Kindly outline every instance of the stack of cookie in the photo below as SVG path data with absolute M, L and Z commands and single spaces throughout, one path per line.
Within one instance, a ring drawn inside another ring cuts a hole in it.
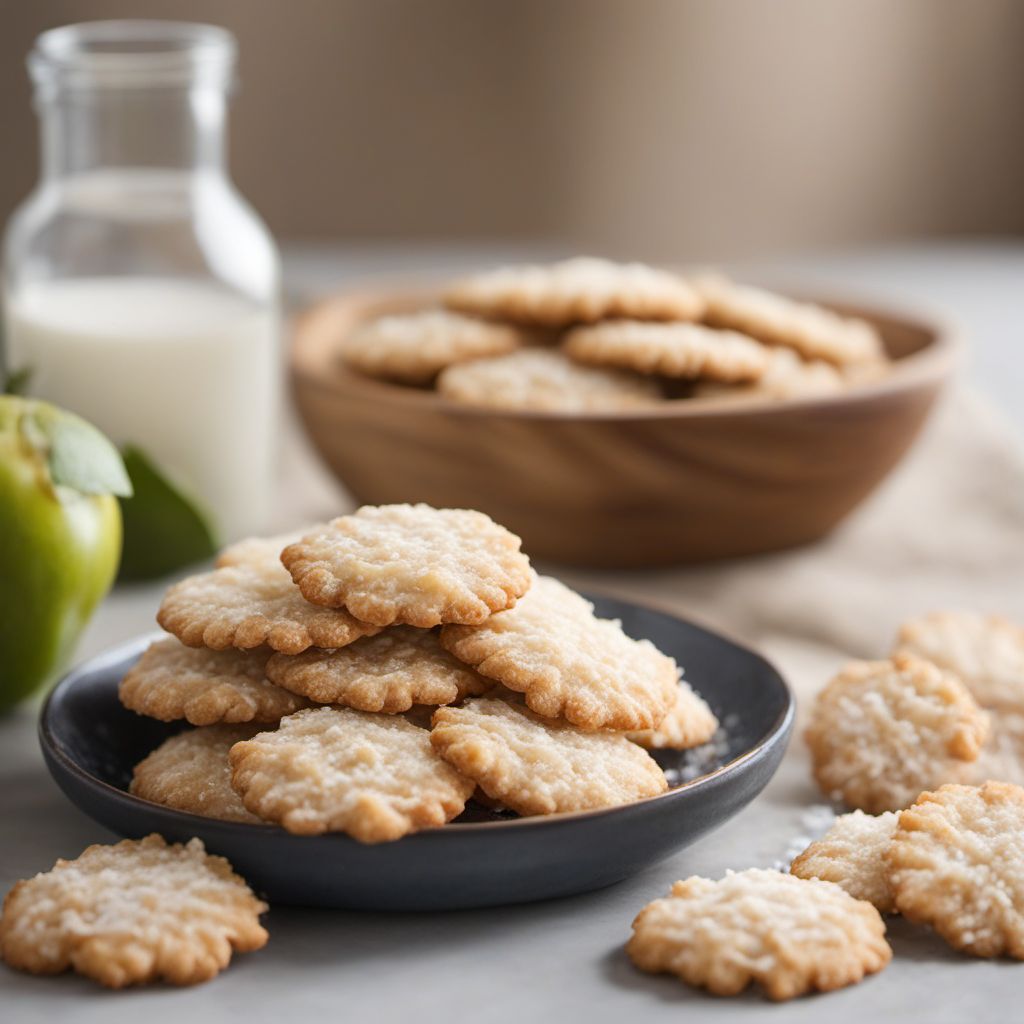
M 700 399 L 771 400 L 830 395 L 886 372 L 887 358 L 879 336 L 870 324 L 707 273 L 691 279 L 640 264 L 617 264 L 601 259 L 579 258 L 549 265 L 499 268 L 454 283 L 442 293 L 445 308 L 381 318 L 360 325 L 339 343 L 342 358 L 358 372 L 405 385 L 431 386 L 452 401 L 485 407 L 570 413 L 619 411 L 652 406 L 672 398 Z
M 183 580 L 167 592 L 157 619 L 171 635 L 155 642 L 121 681 L 120 701 L 137 713 L 197 727 L 171 737 L 136 767 L 131 790 L 138 796 L 194 813 L 236 821 L 276 823 L 300 835 L 342 830 L 364 842 L 392 840 L 418 829 L 440 826 L 460 814 L 470 796 L 525 816 L 604 807 L 658 794 L 668 788 L 664 773 L 645 748 L 686 749 L 709 741 L 719 724 L 705 702 L 682 679 L 678 666 L 649 642 L 628 638 L 617 622 L 596 618 L 591 604 L 555 579 L 536 576 L 516 537 L 477 511 L 398 505 L 365 508 L 295 537 L 248 540 L 223 551 L 213 571 Z

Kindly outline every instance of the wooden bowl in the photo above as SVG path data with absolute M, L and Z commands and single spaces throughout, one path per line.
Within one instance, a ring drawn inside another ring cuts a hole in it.
M 885 378 L 824 398 L 758 403 L 677 400 L 649 409 L 591 415 L 493 411 L 455 404 L 434 392 L 380 382 L 346 369 L 337 356 L 337 340 L 363 318 L 420 308 L 437 298 L 431 291 L 408 289 L 338 295 L 314 307 L 297 323 L 291 355 L 292 382 L 298 409 L 315 447 L 355 499 L 363 503 L 426 502 L 437 507 L 477 507 L 521 536 L 526 551 L 538 559 L 589 567 L 644 567 L 704 561 L 771 551 L 812 542 L 827 534 L 882 481 L 911 445 L 956 361 L 959 343 L 951 330 L 922 318 L 833 303 L 829 307 L 874 323 L 895 363 Z

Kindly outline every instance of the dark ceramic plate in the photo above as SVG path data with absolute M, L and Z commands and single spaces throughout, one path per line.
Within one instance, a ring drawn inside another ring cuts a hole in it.
M 502 817 L 471 804 L 457 822 L 390 843 L 365 846 L 343 834 L 297 837 L 276 827 L 216 821 L 152 804 L 126 793 L 133 765 L 180 727 L 136 716 L 118 703 L 117 683 L 152 638 L 146 636 L 91 660 L 64 677 L 48 698 L 40 720 L 40 741 L 49 770 L 72 803 L 120 836 L 139 837 L 155 830 L 171 841 L 200 836 L 210 851 L 226 856 L 243 876 L 271 901 L 316 906 L 392 910 L 453 909 L 532 901 L 587 891 L 615 883 L 691 843 L 738 812 L 764 788 L 783 756 L 794 717 L 794 700 L 779 673 L 757 654 L 671 615 L 605 597 L 593 597 L 599 614 L 620 619 L 629 635 L 648 638 L 685 667 L 686 675 L 726 726 L 723 740 L 687 753 L 658 753 L 672 786 L 667 793 L 613 809 L 528 818 Z

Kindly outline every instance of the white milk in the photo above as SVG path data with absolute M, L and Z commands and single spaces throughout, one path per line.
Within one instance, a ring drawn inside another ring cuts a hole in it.
M 276 315 L 212 285 L 160 278 L 81 278 L 25 287 L 9 301 L 6 316 L 7 361 L 10 368 L 32 367 L 30 393 L 72 410 L 96 425 L 118 444 L 132 443 L 146 452 L 169 477 L 186 487 L 211 514 L 224 541 L 257 532 L 266 525 L 276 434 L 278 375 Z

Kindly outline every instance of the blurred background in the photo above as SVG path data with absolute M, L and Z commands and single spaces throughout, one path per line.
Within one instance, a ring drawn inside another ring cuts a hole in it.
M 231 121 L 233 174 L 242 190 L 282 240 L 423 241 L 546 240 L 562 248 L 658 259 L 732 260 L 774 253 L 953 235 L 1015 235 L 1024 227 L 1024 4 L 1011 0 L 774 0 L 428 0 L 43 0 L 3 6 L 0 36 L 0 116 L 7 136 L 0 165 L 0 219 L 5 219 L 37 179 L 37 139 L 23 59 L 38 32 L 58 24 L 102 18 L 143 17 L 209 21 L 228 27 L 239 37 L 242 85 Z

